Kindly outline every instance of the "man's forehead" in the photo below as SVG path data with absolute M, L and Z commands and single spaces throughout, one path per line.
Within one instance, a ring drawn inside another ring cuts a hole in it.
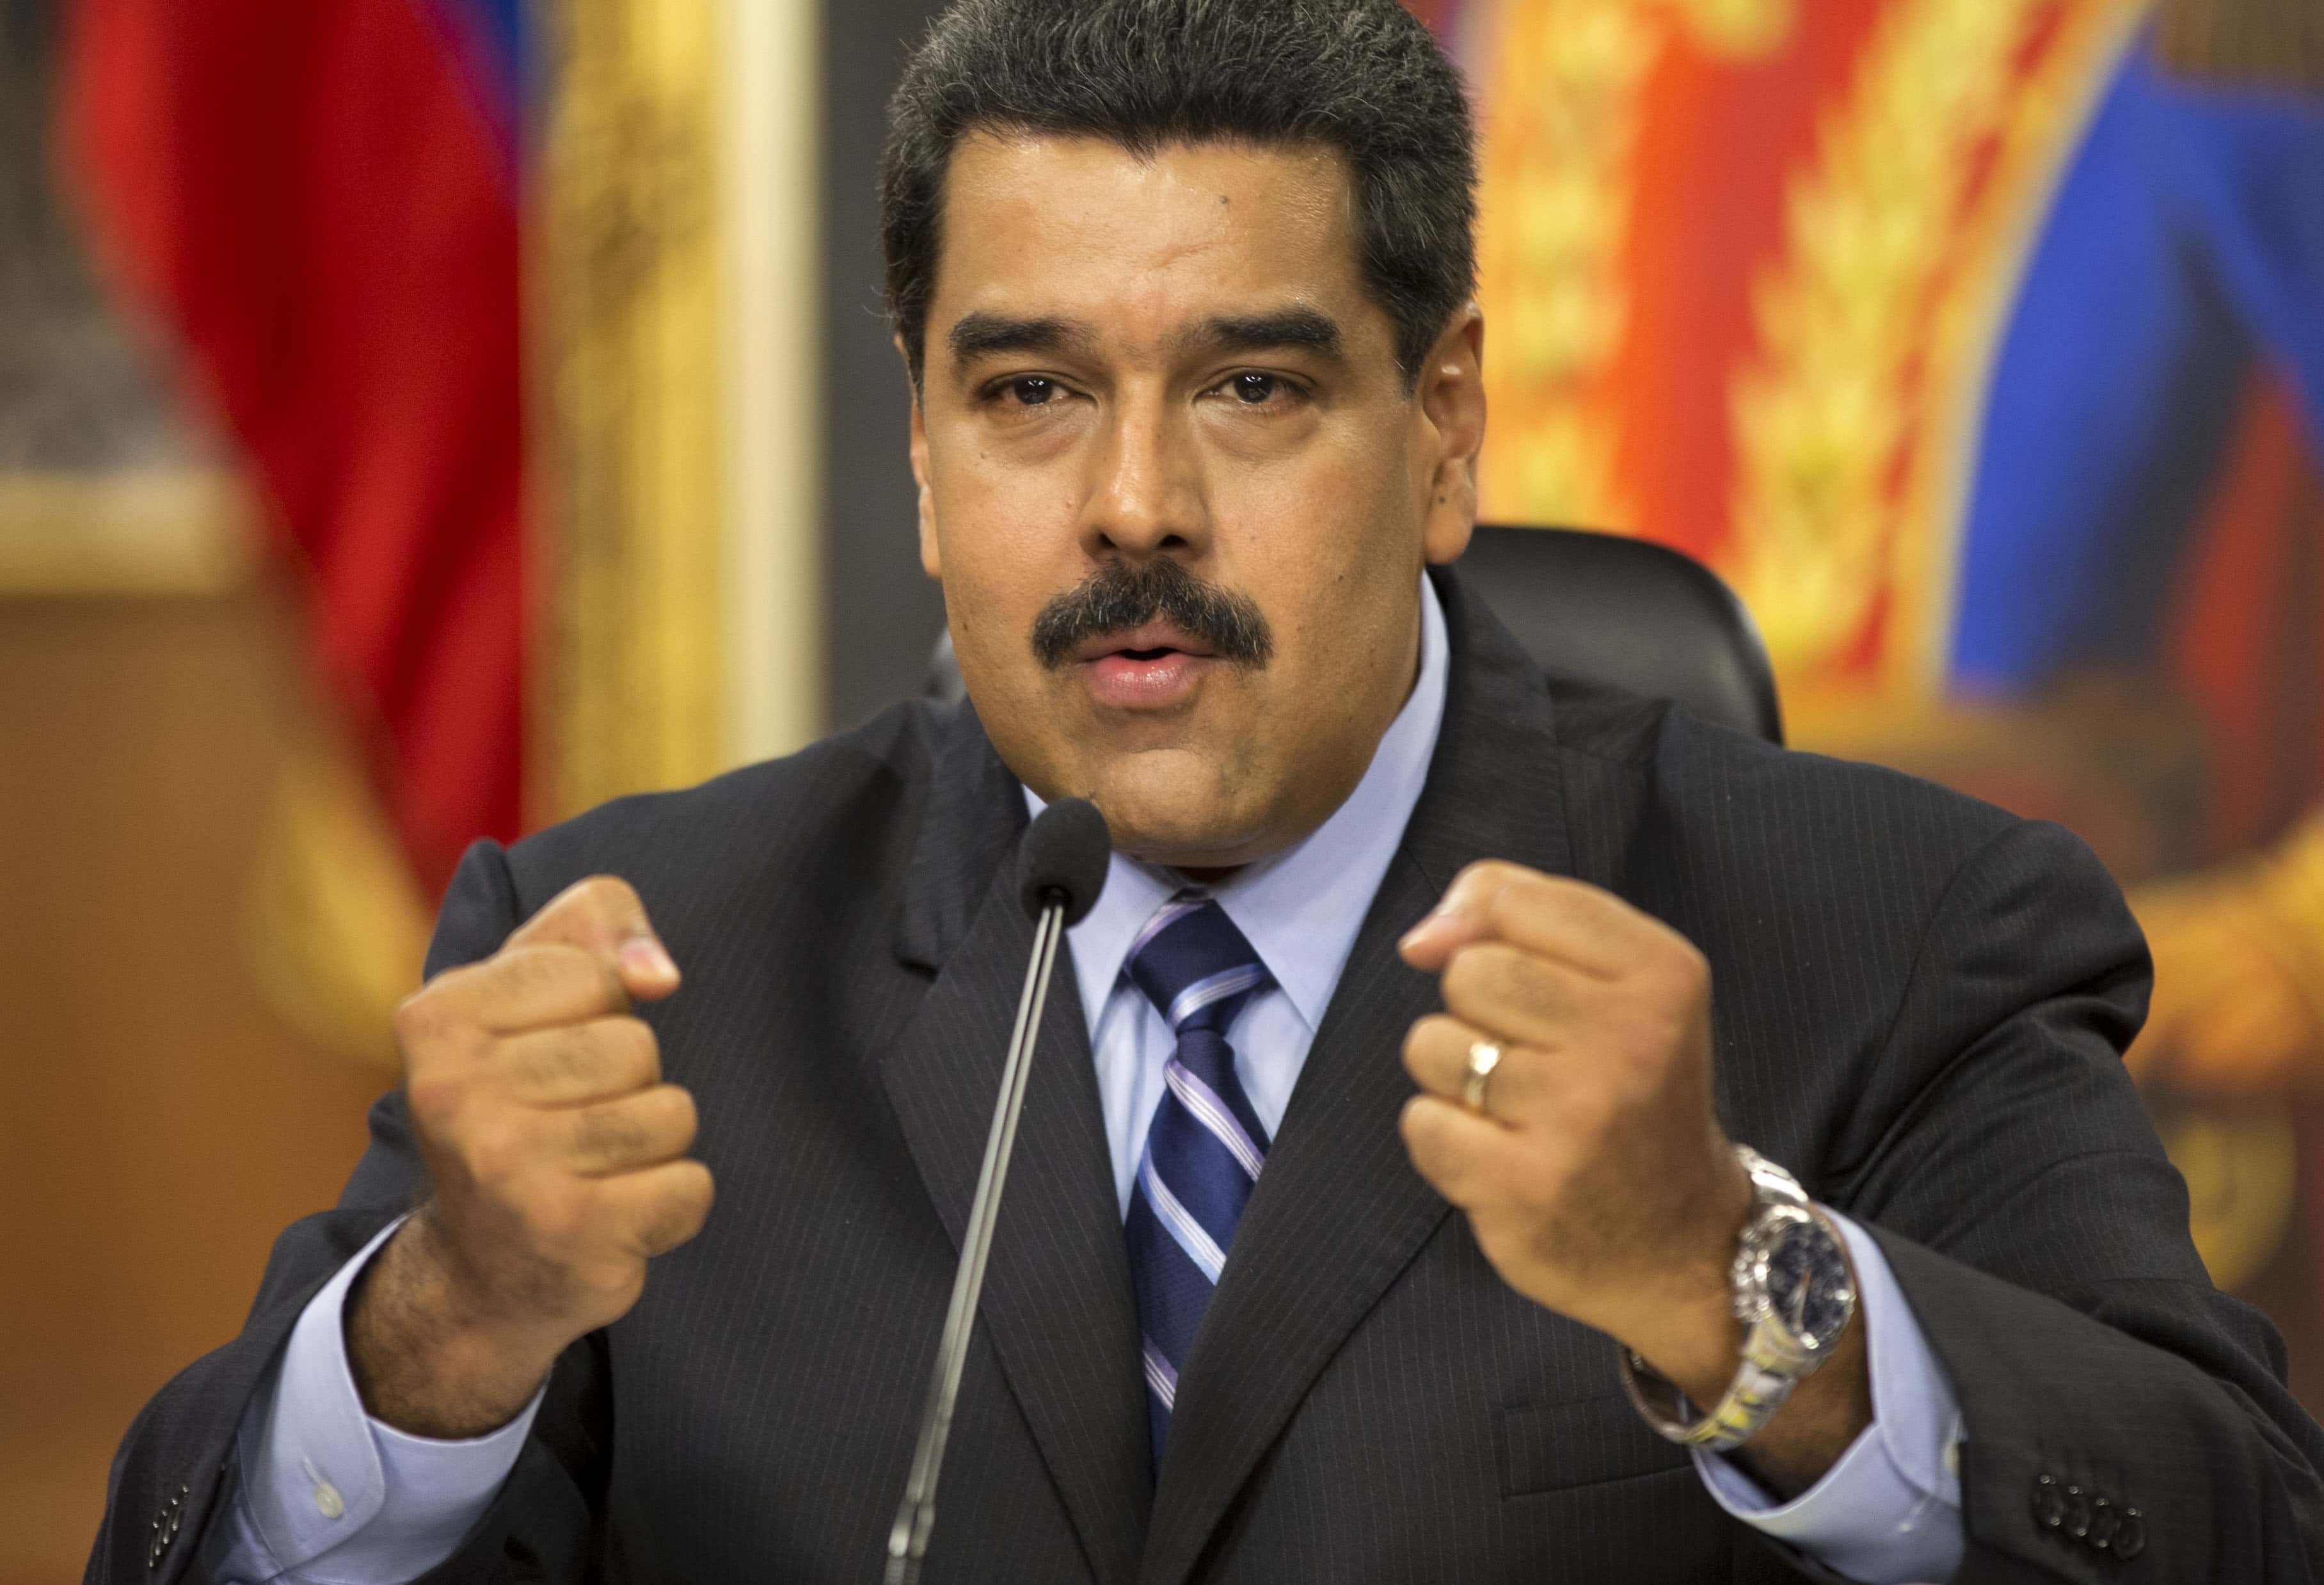
M 1296 309 L 1354 334 L 1366 296 L 1356 253 L 1351 181 L 1337 152 L 1308 145 L 1215 143 L 1167 144 L 1143 154 L 1097 138 L 976 134 L 962 141 L 948 173 L 930 341 L 945 340 L 956 353 L 993 347 L 992 323 L 1040 323 L 1094 334 L 1137 326 L 1140 337 L 1182 348 L 1237 321 L 1282 316 Z

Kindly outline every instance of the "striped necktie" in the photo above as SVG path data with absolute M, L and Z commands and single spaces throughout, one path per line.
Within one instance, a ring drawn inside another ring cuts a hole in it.
M 1234 1053 L 1224 1034 L 1248 1000 L 1271 984 L 1273 979 L 1245 937 L 1214 900 L 1184 892 L 1158 911 L 1132 945 L 1126 966 L 1132 980 L 1174 1031 L 1176 1048 L 1165 1069 L 1166 1086 L 1150 1125 L 1128 1211 L 1126 1230 L 1141 1326 L 1149 1422 L 1157 1471 L 1175 1401 L 1179 1370 L 1189 1356 L 1202 1316 L 1220 1277 L 1237 1222 L 1259 1175 L 1269 1141 L 1234 1073 Z

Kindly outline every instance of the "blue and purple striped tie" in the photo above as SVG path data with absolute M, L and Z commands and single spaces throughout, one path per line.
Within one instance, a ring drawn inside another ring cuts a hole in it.
M 1272 984 L 1272 977 L 1240 932 L 1214 900 L 1183 892 L 1157 913 L 1132 945 L 1126 966 L 1133 981 L 1173 1029 L 1176 1046 L 1165 1069 L 1166 1087 L 1151 1123 L 1129 1205 L 1126 1231 L 1143 1336 L 1143 1360 L 1157 1470 L 1160 1462 L 1179 1378 L 1268 1149 L 1268 1139 L 1234 1074 L 1234 1053 L 1224 1034 L 1248 1000 Z

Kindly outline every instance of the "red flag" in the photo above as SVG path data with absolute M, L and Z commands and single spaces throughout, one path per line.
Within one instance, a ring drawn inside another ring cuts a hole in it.
M 244 451 L 308 592 L 314 657 L 364 742 L 379 791 L 421 881 L 438 888 L 470 838 L 514 836 L 521 820 L 526 623 L 518 204 L 512 162 L 449 14 L 419 0 L 78 0 L 71 24 L 65 143 L 114 271 L 180 335 L 224 423 Z

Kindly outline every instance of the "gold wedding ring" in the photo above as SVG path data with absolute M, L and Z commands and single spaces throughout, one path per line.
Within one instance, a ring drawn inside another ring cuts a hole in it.
M 1503 1047 L 1493 1042 L 1480 1039 L 1472 1043 L 1468 1052 L 1462 1096 L 1463 1105 L 1479 1113 L 1486 1112 L 1486 1092 L 1489 1080 L 1503 1057 Z

